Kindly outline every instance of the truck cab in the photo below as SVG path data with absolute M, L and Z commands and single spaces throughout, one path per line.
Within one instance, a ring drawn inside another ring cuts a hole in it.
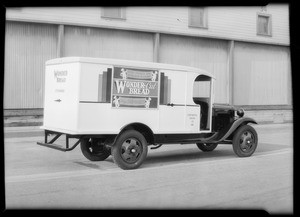
M 80 57 L 67 57 L 46 61 L 45 90 L 44 119 L 42 127 L 45 131 L 45 141 L 37 144 L 63 151 L 70 151 L 80 144 L 83 155 L 91 161 L 101 161 L 112 155 L 114 161 L 121 169 L 134 169 L 139 167 L 145 159 L 149 148 L 155 149 L 164 144 L 185 144 L 194 143 L 203 151 L 211 151 L 220 143 L 233 144 L 233 149 L 237 155 L 242 157 L 252 155 L 257 145 L 257 133 L 248 123 L 256 123 L 252 118 L 243 117 L 244 111 L 228 105 L 220 105 L 214 104 L 214 76 L 207 71 L 191 67 L 167 64 L 146 62 L 111 59 Z M 53 143 L 62 135 L 66 135 L 66 149 Z M 68 138 L 76 138 L 79 140 L 70 148 Z M 48 137 L 54 136 L 53 140 L 48 143 Z

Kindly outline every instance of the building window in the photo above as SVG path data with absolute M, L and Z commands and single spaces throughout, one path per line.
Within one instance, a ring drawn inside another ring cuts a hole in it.
M 197 8 L 199 7 L 191 7 L 193 8 L 189 8 L 189 25 L 190 27 L 194 27 L 207 28 L 207 9 L 203 7 Z
M 102 12 L 101 17 L 104 18 L 121 19 L 125 19 L 125 9 L 120 7 L 104 7 L 103 9 L 102 7 Z
M 257 35 L 271 36 L 272 35 L 271 22 L 271 15 L 266 14 L 262 14 L 258 13 L 257 16 Z

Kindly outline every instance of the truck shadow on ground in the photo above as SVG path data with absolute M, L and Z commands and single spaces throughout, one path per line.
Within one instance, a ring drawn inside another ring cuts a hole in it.
M 201 160 L 205 161 L 205 160 L 214 158 L 216 159 L 224 159 L 224 157 L 235 157 L 235 155 L 230 147 L 229 150 L 215 150 L 212 152 L 204 152 L 196 150 L 185 149 L 180 151 L 179 150 L 175 150 L 154 153 L 154 151 L 148 151 L 148 155 L 143 163 L 142 167 L 144 166 L 148 167 L 152 167 L 171 164 L 174 163 L 190 163 Z M 109 156 L 106 160 L 102 161 L 94 161 L 96 162 L 89 161 L 85 162 L 79 161 L 74 161 L 75 164 L 93 169 L 98 169 L 102 170 L 112 168 L 110 166 L 117 167 L 113 161 L 112 156 Z
M 144 162 L 143 161 L 143 165 L 152 166 L 173 163 L 188 162 L 192 162 L 196 160 L 215 157 L 220 157 L 225 156 L 232 155 L 232 153 L 224 153 L 224 151 L 215 151 L 215 153 L 201 153 L 201 150 L 197 153 L 193 152 L 188 152 L 188 154 L 186 150 L 185 151 L 180 153 L 172 151 L 166 151 L 163 153 L 149 153 Z M 111 155 L 106 160 L 102 161 L 94 161 L 96 162 L 88 161 L 75 161 L 73 162 L 81 166 L 93 169 L 107 169 L 112 167 L 110 166 L 117 167 L 114 163 Z
M 184 162 L 187 163 L 214 158 L 219 159 L 224 159 L 224 157 L 235 157 L 235 155 L 231 147 L 227 147 L 226 149 L 218 150 L 217 149 L 211 152 L 203 152 L 200 150 L 191 149 L 187 149 L 171 151 L 165 151 L 162 153 L 154 153 L 154 151 L 149 153 L 144 163 L 146 165 L 165 164 L 173 162 L 180 163 Z
M 231 145 L 219 145 L 216 149 L 210 152 L 204 152 L 194 147 L 188 147 L 181 149 L 171 150 L 167 150 L 167 147 L 163 150 L 158 151 L 149 149 L 148 154 L 142 166 L 149 167 L 161 166 L 170 164 L 175 163 L 192 163 L 198 161 L 204 162 L 208 160 L 221 160 L 228 159 L 237 158 L 233 150 Z M 87 162 L 81 162 L 79 161 L 73 162 L 81 166 L 82 166 L 94 169 L 108 169 L 112 167 L 117 167 L 113 161 L 112 156 L 109 156 L 106 160 L 102 161 L 94 162 L 89 161 Z M 257 153 L 266 153 L 287 148 L 287 145 L 276 145 L 265 143 L 260 143 L 257 148 L 253 156 Z
M 82 162 L 76 161 L 73 163 L 75 163 L 82 166 L 94 169 L 102 169 L 102 167 L 97 163 L 90 162 L 86 163 L 88 162 Z
M 159 164 L 159 165 L 166 164 L 173 162 L 184 163 L 190 163 L 198 161 L 205 161 L 214 159 L 215 160 L 220 160 L 232 158 L 238 158 L 236 154 L 235 154 L 233 150 L 232 145 L 223 145 L 221 144 L 214 150 L 210 152 L 203 152 L 195 148 L 189 148 L 178 150 L 164 151 L 159 153 L 155 153 L 155 149 L 148 152 L 148 155 L 144 163 L 147 166 Z M 266 154 L 273 151 L 277 151 L 288 148 L 286 145 L 277 145 L 266 143 L 259 143 L 257 148 L 253 156 L 257 154 Z
M 144 163 L 145 165 L 149 165 L 162 164 L 173 162 L 180 162 L 189 163 L 201 160 L 201 161 L 212 160 L 210 159 L 221 160 L 231 158 L 239 158 L 234 152 L 232 146 L 233 145 L 219 145 L 216 149 L 210 152 L 202 152 L 201 150 L 197 150 L 197 148 L 188 148 L 180 150 L 173 150 L 169 151 L 165 150 L 165 151 L 159 153 L 155 153 L 155 149 L 148 152 L 148 155 Z M 286 145 L 275 145 L 267 143 L 259 143 L 257 148 L 253 156 L 256 154 L 266 154 L 273 151 L 276 151 L 288 148 Z

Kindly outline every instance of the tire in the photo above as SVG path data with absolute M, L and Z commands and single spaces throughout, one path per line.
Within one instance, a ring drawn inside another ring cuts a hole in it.
M 110 154 L 110 149 L 105 146 L 103 142 L 100 141 L 102 140 L 91 138 L 81 139 L 81 145 L 80 143 L 81 150 L 84 156 L 91 161 L 102 161 L 106 159 Z
M 243 125 L 237 129 L 235 133 L 232 141 L 233 143 L 233 149 L 236 155 L 240 157 L 248 157 L 252 155 L 255 151 L 257 147 L 258 138 L 257 133 L 254 128 L 248 125 Z
M 198 148 L 204 152 L 210 152 L 214 150 L 218 145 L 217 143 L 198 143 L 196 144 Z
M 112 148 L 112 153 L 113 161 L 121 168 L 125 170 L 138 168 L 143 162 L 145 159 L 147 155 L 148 149 L 147 142 L 143 135 L 137 131 L 133 130 L 127 130 L 120 134 Z

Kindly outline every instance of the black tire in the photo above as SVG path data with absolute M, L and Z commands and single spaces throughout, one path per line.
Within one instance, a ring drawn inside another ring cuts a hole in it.
M 214 150 L 218 145 L 217 143 L 198 143 L 196 144 L 198 148 L 204 152 L 209 152 Z
M 112 153 L 113 161 L 121 168 L 125 170 L 130 169 L 135 169 L 139 167 L 143 162 L 145 159 L 147 155 L 148 149 L 147 142 L 143 135 L 137 131 L 133 130 L 127 130 L 118 136 L 118 137 L 115 143 L 112 148 Z
M 235 131 L 234 136 L 232 141 L 233 145 L 233 149 L 236 155 L 240 157 L 248 157 L 252 155 L 255 151 L 257 147 L 258 139 L 257 133 L 253 127 L 248 125 L 244 125 L 240 127 Z
M 84 156 L 91 161 L 102 161 L 109 157 L 111 153 L 110 154 L 110 149 L 106 146 L 104 144 L 100 139 L 90 138 L 86 138 L 81 140 L 81 145 L 80 143 L 81 150 Z

